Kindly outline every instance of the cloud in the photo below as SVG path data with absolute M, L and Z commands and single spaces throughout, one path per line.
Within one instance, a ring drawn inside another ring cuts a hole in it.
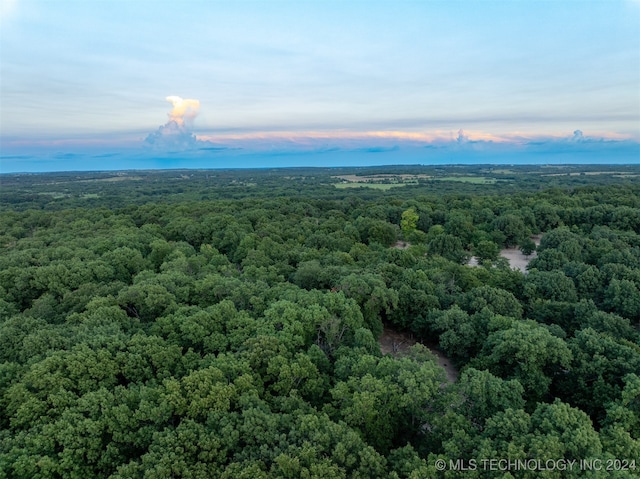
M 583 142 L 585 139 L 582 131 L 580 130 L 575 130 L 571 139 L 571 141 L 576 142 Z
M 464 132 L 461 128 L 458 132 L 457 138 L 456 139 L 457 143 L 461 144 L 470 142 L 469 141 L 469 138 Z
M 200 104 L 199 100 L 189 99 L 183 99 L 177 96 L 169 96 L 165 99 L 173 104 L 173 108 L 169 115 L 170 122 L 173 121 L 181 126 L 192 124 L 200 109 Z
M 146 137 L 145 142 L 156 149 L 163 150 L 186 150 L 199 147 L 199 141 L 195 135 L 183 126 L 174 121 L 171 121 L 159 127 L 155 132 L 151 133 Z
M 173 104 L 173 108 L 169 114 L 169 121 L 150 134 L 145 139 L 145 143 L 158 150 L 176 150 L 181 151 L 199 148 L 203 146 L 207 146 L 209 142 L 198 140 L 196 136 L 191 130 L 195 119 L 199 111 L 200 105 L 199 100 L 191 99 L 186 99 L 176 96 L 169 96 L 165 99 Z

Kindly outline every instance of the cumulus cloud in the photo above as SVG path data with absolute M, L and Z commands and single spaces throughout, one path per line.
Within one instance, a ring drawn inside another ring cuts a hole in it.
M 200 110 L 200 104 L 199 100 L 191 99 L 183 99 L 178 96 L 169 96 L 165 99 L 173 104 L 173 108 L 169 115 L 170 122 L 173 121 L 181 126 L 188 125 L 190 126 Z
M 575 130 L 571 139 L 571 141 L 576 142 L 581 142 L 585 140 L 583 133 L 581 130 Z
M 195 135 L 174 121 L 171 121 L 159 127 L 156 131 L 151 133 L 146 137 L 145 142 L 155 148 L 165 150 L 184 150 L 193 148 L 198 146 L 198 141 Z
M 461 128 L 458 132 L 458 135 L 456 139 L 457 143 L 464 144 L 462 143 L 467 143 L 469 142 L 469 138 L 464 132 Z
M 196 135 L 191 131 L 194 120 L 199 112 L 200 104 L 199 100 L 191 99 L 186 99 L 176 96 L 169 96 L 165 99 L 173 104 L 173 108 L 168 115 L 169 121 L 147 136 L 145 142 L 155 149 L 162 150 L 186 150 L 193 149 L 208 144 L 197 139 Z

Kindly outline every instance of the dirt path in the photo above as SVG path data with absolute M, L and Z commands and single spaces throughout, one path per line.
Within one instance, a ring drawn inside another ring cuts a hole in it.
M 404 352 L 418 342 L 410 332 L 400 332 L 385 326 L 379 341 L 382 354 L 391 354 L 396 356 Z M 457 380 L 459 373 L 452 363 L 434 343 L 422 341 L 420 343 L 429 349 L 436 358 L 438 365 L 442 367 L 445 371 L 448 383 L 453 383 Z

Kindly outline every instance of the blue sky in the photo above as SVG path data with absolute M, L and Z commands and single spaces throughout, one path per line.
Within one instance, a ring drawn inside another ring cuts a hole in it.
M 510 1 L 259 1 L 135 1 L 0 0 L 0 171 L 95 169 L 167 165 L 157 158 L 172 158 L 169 165 L 223 166 L 263 155 L 262 166 L 338 162 L 366 162 L 419 162 L 440 161 L 463 162 L 495 158 L 544 161 L 544 156 L 580 161 L 640 162 L 640 2 L 636 0 Z M 199 102 L 185 122 L 179 122 L 168 95 Z

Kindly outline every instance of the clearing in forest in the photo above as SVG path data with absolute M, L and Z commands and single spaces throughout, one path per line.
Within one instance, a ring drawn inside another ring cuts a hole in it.
M 379 339 L 380 346 L 382 354 L 389 354 L 396 356 L 406 353 L 407 350 L 418 342 L 410 332 L 403 332 L 397 331 L 385 325 L 382 335 Z M 451 360 L 438 348 L 436 344 L 424 341 L 420 341 L 435 357 L 438 365 L 444 369 L 446 374 L 446 378 L 449 383 L 454 383 L 458 379 L 459 373 L 458 369 L 454 366 Z

